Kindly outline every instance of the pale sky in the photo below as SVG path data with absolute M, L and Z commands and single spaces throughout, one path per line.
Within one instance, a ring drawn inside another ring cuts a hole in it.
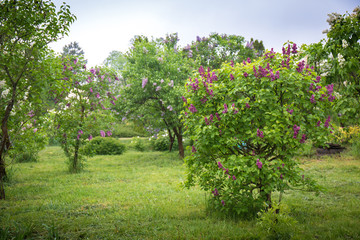
M 327 36 L 321 32 L 328 28 L 327 20 L 327 14 L 334 12 L 342 14 L 351 13 L 354 8 L 360 4 L 360 0 L 246 0 L 156 0 L 150 1 L 142 0 L 54 0 L 57 7 L 64 1 L 70 6 L 71 12 L 77 16 L 77 20 L 71 26 L 69 35 L 56 43 L 50 45 L 56 52 L 61 52 L 64 45 L 76 40 L 84 51 L 89 66 L 101 65 L 110 52 L 114 50 L 125 52 L 129 49 L 131 39 L 136 35 L 143 35 L 156 38 L 163 37 L 168 34 L 177 32 L 180 39 L 180 45 L 185 46 L 196 40 L 196 36 L 207 36 L 214 31 L 220 34 L 234 34 L 242 36 L 247 40 L 251 38 L 263 40 L 266 49 L 274 48 L 277 52 L 281 50 L 283 43 L 289 40 L 301 45 L 318 42 Z

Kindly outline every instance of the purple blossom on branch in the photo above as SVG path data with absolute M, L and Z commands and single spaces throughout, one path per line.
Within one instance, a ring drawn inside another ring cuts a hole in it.
M 261 161 L 258 159 L 257 160 L 256 164 L 259 169 L 261 169 L 263 165 Z
M 146 85 L 148 81 L 147 77 L 146 79 L 145 77 L 142 81 L 142 87 L 143 89 Z
M 193 104 L 190 104 L 190 107 L 187 108 L 191 111 L 190 112 L 194 113 L 198 111 L 197 110 Z
M 264 138 L 263 131 L 260 131 L 258 128 L 257 131 L 257 136 L 261 138 Z
M 100 133 L 101 137 L 105 137 L 105 132 L 102 130 L 100 130 Z

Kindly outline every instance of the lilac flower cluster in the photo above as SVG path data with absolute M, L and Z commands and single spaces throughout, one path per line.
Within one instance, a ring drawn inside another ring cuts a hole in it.
M 273 59 L 275 56 L 276 52 L 272 50 L 274 49 L 272 47 L 270 52 L 266 52 L 265 55 L 265 59 L 269 59 L 267 58 Z
M 326 128 L 330 127 L 329 126 L 329 125 L 331 118 L 329 115 L 324 124 L 325 129 Z
M 271 79 L 271 81 L 273 81 L 277 79 L 279 79 L 280 75 L 279 71 L 275 71 L 277 72 L 274 74 L 272 69 L 270 69 L 270 65 L 268 63 L 266 68 L 264 68 L 261 66 L 260 65 L 257 72 L 257 70 L 255 66 L 253 66 L 254 76 L 259 78 L 263 77 L 267 77 Z
M 224 105 L 224 111 L 222 113 L 224 114 L 228 112 L 228 107 L 226 103 Z
M 260 131 L 258 128 L 257 130 L 257 136 L 261 138 L 265 138 L 264 137 L 263 131 Z
M 193 104 L 190 104 L 190 107 L 187 108 L 191 111 L 190 112 L 194 113 L 198 111 L 197 110 Z
M 261 169 L 263 165 L 263 164 L 258 158 L 256 164 L 259 169 Z
M 300 138 L 300 143 L 305 143 L 306 138 L 306 134 L 303 134 L 301 140 Z
M 297 66 L 299 66 L 295 69 L 300 73 L 301 73 L 305 67 L 305 61 L 304 60 L 300 62 L 299 62 Z
M 146 79 L 145 77 L 142 81 L 142 87 L 143 89 L 146 85 L 148 81 L 147 77 Z
M 298 134 L 300 130 L 300 126 L 297 126 L 296 123 L 293 127 L 294 133 L 293 138 L 296 139 Z

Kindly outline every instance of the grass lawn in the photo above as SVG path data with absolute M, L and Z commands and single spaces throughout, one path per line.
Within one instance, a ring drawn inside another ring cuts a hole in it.
M 48 147 L 41 152 L 39 162 L 14 164 L 7 169 L 12 179 L 6 185 L 7 200 L 0 202 L 0 239 L 268 239 L 272 238 L 297 239 L 360 239 L 360 161 L 347 156 L 327 157 L 316 159 L 302 159 L 302 165 L 326 190 L 318 196 L 308 192 L 290 191 L 283 196 L 282 204 L 289 209 L 289 216 L 298 223 L 291 225 L 283 224 L 285 235 L 276 235 L 273 230 L 266 231 L 260 228 L 256 220 L 240 220 L 228 219 L 207 213 L 206 208 L 205 193 L 198 189 L 182 189 L 181 184 L 185 178 L 185 168 L 175 153 L 129 151 L 120 156 L 96 156 L 87 161 L 85 170 L 78 174 L 68 174 L 65 157 L 59 147 Z

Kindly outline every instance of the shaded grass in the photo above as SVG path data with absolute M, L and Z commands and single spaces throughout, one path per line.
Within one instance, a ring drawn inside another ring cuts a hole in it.
M 0 239 L 10 239 L 16 237 L 20 239 L 166 239 L 266 239 L 270 236 L 267 232 L 259 231 L 255 220 L 245 221 L 220 218 L 206 214 L 205 193 L 197 188 L 183 189 L 181 185 L 185 178 L 185 169 L 182 161 L 178 159 L 177 153 L 157 152 L 146 152 L 142 153 L 131 151 L 119 156 L 97 156 L 88 160 L 84 171 L 78 174 L 69 174 L 65 163 L 66 159 L 59 147 L 47 147 L 40 155 L 40 162 L 16 164 L 12 167 L 13 177 L 6 187 L 7 199 L 0 202 Z M 303 166 L 309 174 L 327 189 L 317 197 L 312 193 L 297 191 L 289 191 L 285 194 L 282 204 L 286 204 L 290 209 L 290 214 L 298 223 L 297 230 L 292 235 L 294 239 L 360 239 L 360 209 L 360 162 L 346 156 L 328 157 L 317 159 L 303 159 Z

